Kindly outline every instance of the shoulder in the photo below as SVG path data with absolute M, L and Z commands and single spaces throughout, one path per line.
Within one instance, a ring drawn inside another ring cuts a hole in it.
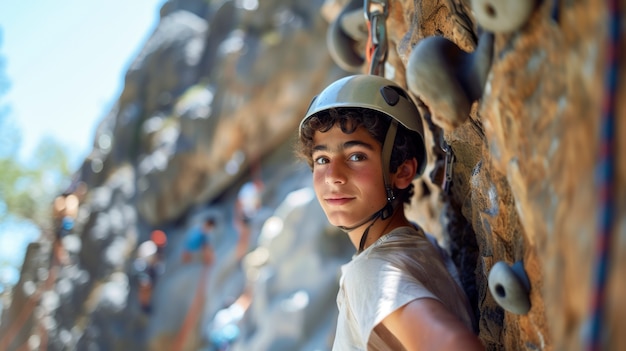
M 428 278 L 433 272 L 429 270 L 427 265 L 423 265 L 421 260 L 415 260 L 416 250 L 403 248 L 404 244 L 398 245 L 397 238 L 390 238 L 363 252 L 342 268 L 342 286 L 348 299 L 375 306 L 386 305 L 392 310 L 407 302 L 417 298 L 429 297 L 435 299 L 439 299 L 429 290 Z
M 355 277 L 354 280 L 361 280 L 362 276 L 370 276 L 369 281 L 373 274 L 383 275 L 394 272 L 401 274 L 406 271 L 406 267 L 418 264 L 423 260 L 415 260 L 418 256 L 428 261 L 434 252 L 432 245 L 421 230 L 408 227 L 402 227 L 396 229 L 385 235 L 359 255 L 354 257 L 349 263 L 344 266 L 344 275 L 350 275 Z
M 407 226 L 403 226 L 392 230 L 381 238 L 379 244 L 383 246 L 401 242 L 420 243 L 430 243 L 425 233 L 419 226 L 411 227 Z M 410 247 L 413 245 L 409 245 L 406 247 Z
M 431 261 L 434 255 L 438 259 L 439 254 L 422 230 L 418 228 L 406 227 L 401 227 L 395 229 L 383 236 L 375 243 L 363 252 L 362 256 L 368 259 L 378 259 L 396 266 L 404 267 L 408 264 L 424 263 Z

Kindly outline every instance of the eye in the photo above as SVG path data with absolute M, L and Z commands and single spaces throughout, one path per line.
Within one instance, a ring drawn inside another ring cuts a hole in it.
M 366 155 L 361 153 L 354 153 L 349 156 L 349 160 L 352 161 L 362 161 L 367 159 Z
M 314 159 L 314 164 L 323 165 L 323 164 L 327 164 L 329 161 L 327 157 L 321 156 Z

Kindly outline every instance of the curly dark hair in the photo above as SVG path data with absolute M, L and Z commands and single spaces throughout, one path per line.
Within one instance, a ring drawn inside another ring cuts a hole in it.
M 306 120 L 300 128 L 300 135 L 296 147 L 296 155 L 308 164 L 311 169 L 313 168 L 313 138 L 316 131 L 326 132 L 337 124 L 345 134 L 351 134 L 360 127 L 364 127 L 382 146 L 391 121 L 390 117 L 378 111 L 360 108 L 333 108 L 318 113 Z M 415 141 L 422 140 L 418 133 L 412 131 L 399 124 L 392 151 L 389 170 L 393 173 L 397 171 L 398 167 L 406 160 L 414 158 L 418 159 L 423 145 Z M 397 195 L 404 203 L 409 203 L 413 193 L 413 183 L 404 190 L 394 189 Z

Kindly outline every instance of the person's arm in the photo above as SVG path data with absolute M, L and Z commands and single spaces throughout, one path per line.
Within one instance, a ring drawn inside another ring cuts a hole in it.
M 400 341 L 407 351 L 428 350 L 434 351 L 441 350 L 452 350 L 481 351 L 485 349 L 482 343 L 456 316 L 451 313 L 437 300 L 428 298 L 422 298 L 411 302 L 386 317 L 381 323 Z

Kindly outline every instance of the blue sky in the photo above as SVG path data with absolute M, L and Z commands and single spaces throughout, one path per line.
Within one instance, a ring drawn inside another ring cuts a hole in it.
M 5 99 L 12 111 L 12 120 L 17 121 L 23 137 L 21 156 L 27 159 L 44 135 L 50 135 L 66 145 L 73 164 L 77 166 L 90 150 L 96 125 L 102 119 L 121 92 L 125 72 L 158 21 L 158 12 L 165 0 L 2 0 L 0 4 L 0 25 L 4 34 L 0 54 L 7 59 L 6 73 L 12 85 Z
M 159 9 L 166 0 L 1 0 L 0 5 L 0 26 L 2 30 L 0 53 L 6 60 L 6 74 L 11 83 L 8 93 L 0 100 L 11 108 L 10 119 L 16 123 L 22 135 L 20 158 L 27 162 L 40 140 L 46 136 L 53 137 L 66 147 L 73 169 L 77 168 L 90 150 L 97 124 L 106 114 L 121 92 L 126 70 L 147 39 L 158 22 Z M 37 230 L 22 225 L 5 227 L 0 233 L 0 258 L 8 258 L 20 265 L 23 258 L 23 251 L 28 242 L 37 238 Z M 0 282 L 15 279 L 15 271 L 0 268 Z

